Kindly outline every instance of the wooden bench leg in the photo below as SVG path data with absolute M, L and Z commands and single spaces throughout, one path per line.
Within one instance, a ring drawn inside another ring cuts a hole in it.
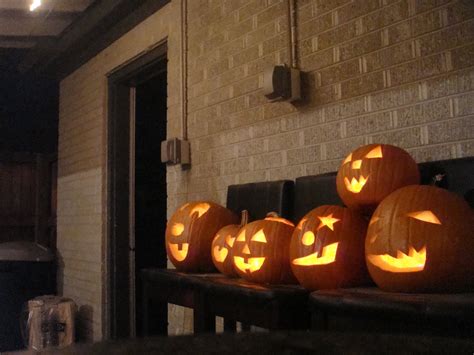
M 249 324 L 241 323 L 241 330 L 244 331 L 250 331 L 251 327 Z
M 328 329 L 327 318 L 326 313 L 313 311 L 311 314 L 311 329 L 314 330 L 323 331 L 327 331 Z
M 142 304 L 142 336 L 159 335 L 168 335 L 168 305 L 166 302 L 155 300 L 153 300 L 149 292 L 146 282 L 143 283 Z
M 224 318 L 224 332 L 236 333 L 236 322 L 233 320 L 226 318 Z
M 215 316 L 210 311 L 206 301 L 205 302 L 205 297 L 198 292 L 196 292 L 194 296 L 194 334 L 203 333 L 215 333 L 216 327 Z

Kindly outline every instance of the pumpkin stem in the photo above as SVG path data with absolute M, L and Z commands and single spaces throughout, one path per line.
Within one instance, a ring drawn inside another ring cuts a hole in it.
M 266 217 L 279 218 L 281 217 L 276 212 L 272 211 L 272 212 L 267 213 Z
M 248 222 L 249 215 L 247 210 L 242 210 L 241 215 L 241 220 L 240 227 L 241 227 L 245 226 Z

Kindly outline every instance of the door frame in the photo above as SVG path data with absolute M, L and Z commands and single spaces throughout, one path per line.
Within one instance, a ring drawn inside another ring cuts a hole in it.
M 134 336 L 135 331 L 132 327 L 130 281 L 131 273 L 129 259 L 131 249 L 130 240 L 130 229 L 133 224 L 133 207 L 130 202 L 133 195 L 131 187 L 134 178 L 130 176 L 131 169 L 134 165 L 134 160 L 131 154 L 131 112 L 133 105 L 132 94 L 136 86 L 167 70 L 167 42 L 162 42 L 152 49 L 140 55 L 114 70 L 107 75 L 108 94 L 107 135 L 107 179 L 106 214 L 107 218 L 106 235 L 106 242 L 105 303 L 105 338 L 112 339 Z

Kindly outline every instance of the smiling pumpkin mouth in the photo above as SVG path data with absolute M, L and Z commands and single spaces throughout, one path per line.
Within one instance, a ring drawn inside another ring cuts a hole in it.
M 306 266 L 321 265 L 325 265 L 335 262 L 338 243 L 334 243 L 324 247 L 320 257 L 317 252 L 313 253 L 304 257 L 298 258 L 293 260 L 292 263 L 295 265 Z
M 243 272 L 253 273 L 254 272 L 260 270 L 265 261 L 265 257 L 255 257 L 247 258 L 247 263 L 243 257 L 234 257 L 234 263 L 237 268 Z
M 388 254 L 376 255 L 368 255 L 367 258 L 372 264 L 385 271 L 400 273 L 409 272 L 418 272 L 424 270 L 426 262 L 426 246 L 417 251 L 411 246 L 409 249 L 408 255 L 400 251 L 397 251 L 397 256 L 396 258 Z
M 347 190 L 353 193 L 360 193 L 364 186 L 367 182 L 368 181 L 368 177 L 369 176 L 365 177 L 361 175 L 358 180 L 354 177 L 350 180 L 346 177 L 344 178 L 344 182 Z
M 172 255 L 177 261 L 182 261 L 187 258 L 189 247 L 189 243 L 181 243 L 175 244 L 169 243 L 169 248 Z

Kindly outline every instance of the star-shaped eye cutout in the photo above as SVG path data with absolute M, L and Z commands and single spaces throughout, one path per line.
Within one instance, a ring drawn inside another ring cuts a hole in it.
M 318 219 L 321 221 L 317 229 L 318 230 L 326 226 L 327 227 L 333 231 L 334 231 L 334 224 L 341 220 L 340 219 L 334 218 L 332 213 L 327 216 L 323 217 L 318 216 Z

